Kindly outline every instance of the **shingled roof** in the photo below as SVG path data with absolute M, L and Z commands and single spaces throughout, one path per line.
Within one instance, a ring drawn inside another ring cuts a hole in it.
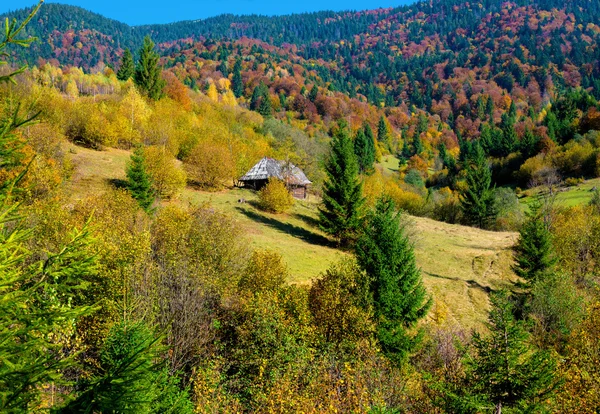
M 272 158 L 264 157 L 242 177 L 238 180 L 242 182 L 251 181 L 266 180 L 271 177 L 274 177 L 293 185 L 307 185 L 311 183 L 301 169 L 297 167 L 293 164 L 285 161 L 277 160 Z

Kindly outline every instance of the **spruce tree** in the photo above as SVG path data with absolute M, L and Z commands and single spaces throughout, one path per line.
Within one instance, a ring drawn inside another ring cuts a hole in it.
M 262 89 L 263 91 L 262 82 L 261 84 L 255 87 L 252 94 L 250 101 L 250 109 L 254 111 L 257 111 L 259 107 L 263 94 Z
M 488 165 L 484 152 L 479 143 L 475 143 L 472 147 L 472 156 L 467 160 L 466 175 L 466 184 L 467 188 L 462 191 L 461 198 L 461 206 L 467 222 L 480 228 L 487 228 L 491 221 L 496 217 L 497 213 L 494 200 L 494 190 L 491 185 L 491 171 Z
M 134 62 L 133 57 L 130 50 L 126 49 L 124 53 L 122 58 L 120 67 L 117 73 L 117 78 L 122 81 L 127 81 L 135 76 L 135 66 Z
M 384 116 L 381 116 L 379 121 L 378 123 L 378 127 L 377 129 L 378 133 L 377 137 L 378 141 L 384 143 L 385 145 L 389 145 L 390 143 L 390 134 L 387 123 L 386 122 Z
M 540 212 L 540 204 L 534 204 L 531 209 L 525 222 L 519 232 L 519 239 L 514 247 L 515 257 L 515 265 L 512 267 L 516 274 L 525 280 L 528 285 L 531 285 L 542 278 L 545 273 L 549 271 L 556 262 L 556 258 L 553 254 L 553 249 L 551 239 L 551 235 L 545 224 Z
M 130 162 L 126 171 L 127 179 L 127 187 L 131 193 L 132 197 L 137 200 L 140 206 L 148 213 L 155 199 L 155 194 L 152 186 L 151 179 L 146 169 L 145 158 L 142 146 L 138 146 L 131 155 Z
M 537 154 L 537 147 L 539 142 L 539 138 L 534 134 L 530 128 L 527 128 L 520 143 L 520 150 L 522 154 L 524 159 L 527 159 Z
M 341 246 L 346 246 L 352 243 L 357 239 L 362 221 L 362 209 L 364 202 L 362 191 L 362 184 L 359 179 L 359 167 L 354 153 L 352 141 L 349 137 L 345 125 L 340 125 L 332 140 L 330 153 L 325 168 L 327 178 L 323 186 L 323 199 L 319 213 L 321 230 L 335 237 Z
M 481 396 L 480 400 L 487 401 L 499 412 L 504 408 L 512 408 L 519 412 L 542 412 L 544 400 L 552 394 L 559 383 L 554 377 L 556 364 L 547 352 L 536 349 L 531 343 L 529 334 L 522 321 L 516 321 L 514 317 L 514 307 L 510 301 L 507 292 L 503 291 L 491 296 L 492 307 L 487 325 L 490 334 L 484 337 L 476 331 L 472 338 L 475 354 L 467 363 L 467 377 L 470 383 L 467 392 Z
M 315 102 L 316 99 L 318 95 L 318 89 L 317 85 L 313 85 L 313 86 L 308 96 L 308 98 L 311 102 Z
M 238 98 L 243 97 L 244 87 L 241 73 L 242 65 L 241 59 L 238 58 L 235 63 L 233 70 L 232 83 L 232 89 L 235 96 Z
M 426 315 L 431 303 L 422 282 L 421 274 L 416 264 L 413 248 L 403 231 L 400 221 L 400 215 L 396 212 L 393 201 L 387 196 L 377 201 L 375 209 L 367 217 L 363 232 L 356 246 L 356 255 L 358 263 L 371 279 L 371 288 L 377 328 L 377 336 L 383 352 L 393 361 L 398 364 L 402 363 L 419 342 L 421 334 L 413 332 L 417 322 Z
M 89 315 L 93 311 L 87 288 L 97 282 L 94 256 L 89 253 L 90 236 L 87 227 L 73 232 L 69 242 L 56 252 L 46 252 L 42 255 L 30 251 L 28 245 L 33 232 L 23 226 L 24 220 L 18 209 L 19 203 L 14 200 L 14 188 L 26 173 L 13 170 L 15 157 L 23 145 L 18 130 L 32 124 L 32 119 L 20 116 L 18 108 L 0 117 L 0 166 L 5 172 L 0 190 L 0 412 L 13 413 L 38 412 L 48 394 L 44 386 L 52 383 L 59 386 L 65 385 L 64 372 L 75 367 L 76 361 L 71 349 L 66 349 L 65 342 L 76 341 L 70 333 L 83 316 Z M 7 24 L 0 33 L 0 58 L 5 56 L 5 49 L 11 44 L 18 46 L 28 46 L 33 39 L 17 40 L 19 35 L 40 8 L 41 1 L 22 23 L 6 20 Z M 11 82 L 24 68 L 0 75 L 0 84 Z M 8 63 L 0 59 L 0 66 Z
M 356 156 L 359 165 L 359 169 L 361 173 L 371 173 L 375 159 L 375 151 L 373 139 L 368 137 L 367 138 L 366 127 L 358 130 L 354 142 L 354 152 Z
M 99 373 L 90 379 L 83 379 L 78 386 L 80 394 L 64 408 L 58 410 L 58 414 L 91 413 L 136 413 L 161 414 L 167 412 L 181 414 L 194 412 L 187 390 L 179 390 L 178 377 L 170 374 L 164 362 L 157 362 L 163 360 L 161 354 L 163 350 L 153 332 L 142 323 L 124 321 L 113 327 L 101 351 Z
M 264 88 L 267 90 L 265 91 L 263 90 L 262 96 L 258 108 L 258 112 L 264 117 L 271 117 L 273 112 L 270 97 L 268 92 L 268 88 Z
M 418 155 L 422 153 L 424 150 L 424 148 L 420 137 L 420 133 L 417 131 L 414 136 L 413 140 L 413 144 L 414 154 Z
M 160 99 L 163 95 L 163 90 L 165 83 L 161 76 L 162 69 L 159 65 L 159 56 L 154 49 L 154 44 L 149 36 L 146 36 L 142 47 L 140 51 L 140 58 L 136 68 L 134 80 L 136 85 L 150 98 L 154 100 Z

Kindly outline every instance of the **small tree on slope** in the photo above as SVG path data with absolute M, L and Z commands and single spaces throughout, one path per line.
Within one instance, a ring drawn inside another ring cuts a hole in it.
M 521 228 L 519 239 L 514 247 L 515 255 L 515 265 L 512 267 L 516 274 L 525 280 L 527 284 L 531 285 L 542 278 L 543 275 L 550 270 L 556 262 L 556 258 L 553 254 L 553 250 L 550 233 L 547 228 L 540 213 L 540 204 L 532 205 L 532 211 L 528 214 L 528 218 Z
M 126 172 L 127 178 L 127 187 L 131 193 L 132 197 L 137 200 L 140 206 L 148 213 L 155 199 L 155 195 L 151 180 L 146 168 L 145 159 L 142 146 L 138 146 L 132 155 Z
M 400 224 L 400 215 L 396 213 L 393 201 L 387 197 L 378 200 L 375 210 L 368 215 L 364 231 L 356 246 L 356 255 L 359 264 L 372 280 L 371 284 L 378 340 L 383 351 L 394 363 L 401 364 L 420 341 L 420 333 L 413 332 L 418 321 L 426 315 L 432 303 L 423 285 L 420 271 L 416 265 L 413 249 Z
M 354 152 L 353 145 L 343 124 L 336 133 L 331 142 L 331 151 L 325 167 L 327 179 L 324 184 L 323 203 L 320 209 L 320 226 L 323 231 L 335 237 L 341 245 L 346 246 L 357 240 L 362 219 L 362 209 L 364 202 L 362 191 L 362 184 L 359 180 L 358 171 L 358 164 Z

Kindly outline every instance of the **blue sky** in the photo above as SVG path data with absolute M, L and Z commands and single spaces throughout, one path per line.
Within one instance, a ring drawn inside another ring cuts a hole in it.
M 183 20 L 199 19 L 225 13 L 242 14 L 253 14 L 276 15 L 324 10 L 357 10 L 372 9 L 380 7 L 393 7 L 414 2 L 410 0 L 320 0 L 201 0 L 191 1 L 123 0 L 64 0 L 58 1 L 46 0 L 47 3 L 62 3 L 76 5 L 114 19 L 133 25 L 155 23 L 165 23 Z M 0 13 L 31 6 L 36 0 L 0 0 Z

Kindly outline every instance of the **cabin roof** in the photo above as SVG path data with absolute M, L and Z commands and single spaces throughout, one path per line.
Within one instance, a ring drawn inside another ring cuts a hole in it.
M 289 184 L 298 185 L 306 185 L 311 184 L 311 182 L 300 168 L 289 162 L 274 159 L 268 157 L 264 157 L 245 174 L 239 181 L 249 181 L 266 180 L 271 177 L 277 178 Z

